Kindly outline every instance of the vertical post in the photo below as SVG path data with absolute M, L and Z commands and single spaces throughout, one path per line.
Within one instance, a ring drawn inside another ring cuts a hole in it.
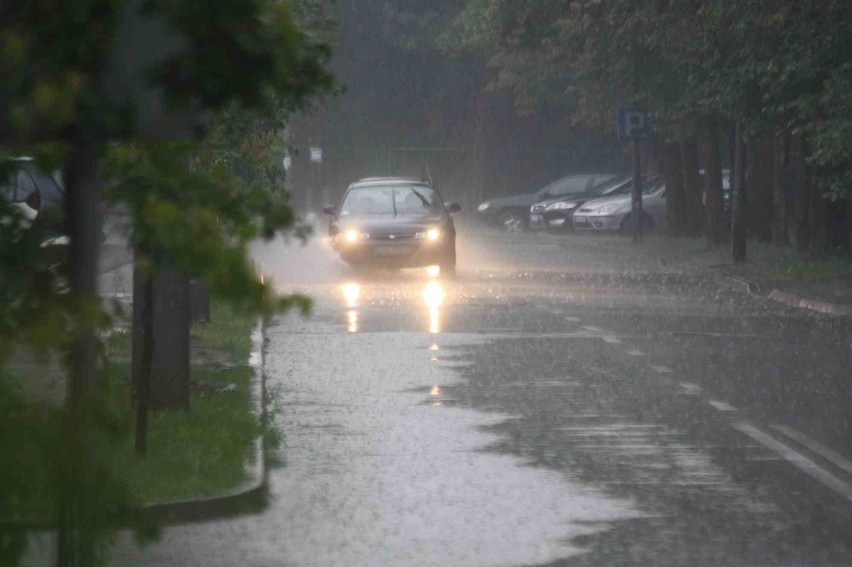
M 78 129 L 72 134 L 72 154 L 65 174 L 66 208 L 70 240 L 69 254 L 71 294 L 80 311 L 80 325 L 68 351 L 69 370 L 66 405 L 67 426 L 65 430 L 70 447 L 65 472 L 68 476 L 62 495 L 57 545 L 57 563 L 60 567 L 93 564 L 95 557 L 95 521 L 97 517 L 93 481 L 90 475 L 94 468 L 95 449 L 91 429 L 96 401 L 96 369 L 97 341 L 91 318 L 91 306 L 97 302 L 97 274 L 99 217 L 98 212 L 98 199 L 97 146 L 90 134 Z
M 638 244 L 642 242 L 643 238 L 643 225 L 642 186 L 640 152 L 640 140 L 634 135 L 632 141 L 632 155 L 633 153 L 632 173 L 633 177 L 631 218 L 632 224 L 632 239 L 634 244 Z
M 138 296 L 134 290 L 134 315 L 139 314 L 139 319 L 134 318 L 134 330 L 138 325 L 141 332 L 141 345 L 138 362 L 134 356 L 134 366 L 138 364 L 138 373 L 133 374 L 136 389 L 135 393 L 137 414 L 135 434 L 135 450 L 138 457 L 143 458 L 147 457 L 147 429 L 150 400 L 150 388 L 153 352 L 153 277 L 151 273 L 143 273 L 138 266 L 133 269 L 141 274 L 134 278 L 134 285 L 138 281 L 141 285 Z M 135 307 L 135 300 L 137 296 L 141 300 L 142 305 L 138 312 Z
M 735 264 L 745 263 L 746 257 L 745 190 L 745 162 L 746 152 L 742 117 L 736 121 L 735 132 L 735 146 L 734 181 L 732 219 L 732 259 Z
M 788 233 L 786 192 L 787 186 L 787 170 L 789 155 L 789 135 L 786 129 L 782 127 L 776 133 L 774 143 L 773 184 L 773 242 L 777 245 L 786 245 L 789 241 Z

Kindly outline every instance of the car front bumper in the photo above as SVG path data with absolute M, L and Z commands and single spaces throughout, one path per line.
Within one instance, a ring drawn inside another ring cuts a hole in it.
M 544 228 L 561 230 L 565 229 L 570 230 L 572 227 L 572 217 L 577 207 L 569 209 L 561 209 L 553 211 L 547 211 L 542 214 Z
M 448 255 L 453 244 L 445 241 L 433 242 L 410 239 L 395 241 L 384 239 L 380 240 L 361 241 L 353 243 L 341 242 L 335 242 L 334 246 L 343 261 L 353 264 L 366 264 L 393 268 L 416 267 L 421 267 L 440 264 Z
M 619 230 L 624 214 L 614 215 L 590 215 L 577 212 L 573 217 L 572 221 L 574 229 L 578 231 L 615 231 Z

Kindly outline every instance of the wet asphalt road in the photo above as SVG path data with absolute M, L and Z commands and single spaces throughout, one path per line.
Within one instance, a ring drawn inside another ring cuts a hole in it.
M 850 323 L 789 309 L 719 288 L 709 278 L 644 269 L 641 263 L 611 252 L 613 241 L 589 240 L 570 244 L 550 239 L 507 239 L 472 234 L 460 242 L 459 279 L 444 283 L 418 271 L 355 280 L 320 242 L 300 250 L 271 247 L 257 251 L 260 264 L 288 290 L 309 292 L 316 301 L 312 317 L 282 316 L 269 330 L 267 381 L 277 400 L 276 420 L 284 436 L 280 466 L 270 472 L 270 504 L 262 514 L 168 528 L 159 541 L 141 549 L 124 536 L 113 549 L 113 565 L 293 566 L 738 565 L 852 565 L 852 384 L 849 361 Z

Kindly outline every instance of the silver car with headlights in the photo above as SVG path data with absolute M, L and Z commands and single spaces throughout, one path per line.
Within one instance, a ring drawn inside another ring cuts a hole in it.
M 629 232 L 632 227 L 632 198 L 630 194 L 592 200 L 585 203 L 573 215 L 573 228 L 578 231 L 612 231 Z M 648 229 L 663 226 L 666 220 L 666 185 L 661 182 L 647 184 L 643 191 L 643 212 L 642 216 L 643 228 Z
M 324 212 L 331 217 L 329 233 L 333 247 L 343 260 L 358 270 L 372 267 L 394 269 L 438 265 L 443 276 L 455 276 L 456 262 L 456 230 L 450 214 L 461 210 L 457 203 L 444 204 L 437 190 L 429 182 L 403 178 L 368 178 L 352 184 L 347 190 L 339 206 L 325 208 Z

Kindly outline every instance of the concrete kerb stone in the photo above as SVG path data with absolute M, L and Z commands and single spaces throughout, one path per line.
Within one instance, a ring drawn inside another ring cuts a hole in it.
M 852 317 L 852 305 L 846 304 L 840 304 L 811 298 L 774 289 L 768 296 L 769 299 L 785 304 L 792 307 L 802 308 L 821 313 L 836 316 L 843 316 Z
M 261 511 L 267 506 L 268 472 L 266 460 L 264 436 L 262 432 L 253 442 L 253 452 L 246 465 L 249 478 L 239 486 L 216 495 L 201 498 L 147 503 L 138 508 L 125 512 L 119 520 L 119 525 L 126 525 L 150 522 L 167 523 L 171 524 L 207 520 Z M 251 386 L 251 399 L 254 412 L 263 425 L 266 420 L 265 346 L 266 340 L 266 324 L 261 318 L 251 336 L 252 348 L 248 362 L 253 371 Z M 44 518 L 0 519 L 0 527 L 12 530 L 42 530 L 56 528 L 56 520 Z
M 848 317 L 852 316 L 852 305 L 846 304 L 840 304 L 774 289 L 765 296 L 761 291 L 759 284 L 742 277 L 733 275 L 721 270 L 708 268 L 722 284 L 728 287 L 733 287 L 746 294 L 771 300 L 791 307 L 804 309 L 823 314 L 834 316 L 843 316 Z

